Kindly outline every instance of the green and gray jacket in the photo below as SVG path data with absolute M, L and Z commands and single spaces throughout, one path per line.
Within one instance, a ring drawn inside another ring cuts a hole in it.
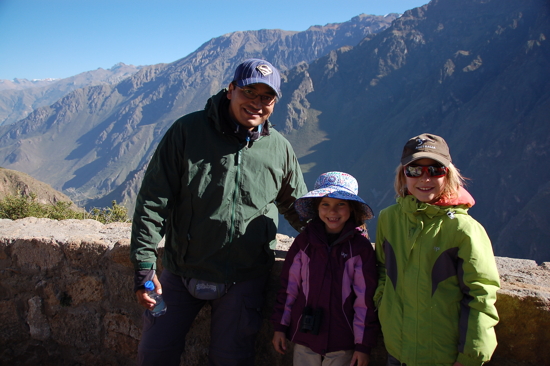
M 132 228 L 131 247 L 131 258 L 136 270 L 155 268 L 157 256 L 157 243 L 165 236 L 163 266 L 174 274 L 217 282 L 237 282 L 258 277 L 267 273 L 273 264 L 279 211 L 297 229 L 302 226 L 293 207 L 293 202 L 307 192 L 300 167 L 290 143 L 273 128 L 269 128 L 269 133 L 250 143 L 242 142 L 232 134 L 224 132 L 225 113 L 220 113 L 220 103 L 226 103 L 226 90 L 222 90 L 208 101 L 204 110 L 189 114 L 177 120 L 165 134 L 149 164 L 137 199 Z
M 494 328 L 499 318 L 494 305 L 499 284 L 499 277 L 490 241 L 483 227 L 466 213 L 469 205 L 439 206 L 419 202 L 411 195 L 397 199 L 397 203 L 381 211 L 378 222 L 376 241 L 376 253 L 379 271 L 379 282 L 375 297 L 387 352 L 408 366 L 427 365 L 436 366 L 451 365 L 457 361 L 466 366 L 478 366 L 489 360 L 497 344 Z M 472 198 L 465 190 L 461 190 L 468 197 Z

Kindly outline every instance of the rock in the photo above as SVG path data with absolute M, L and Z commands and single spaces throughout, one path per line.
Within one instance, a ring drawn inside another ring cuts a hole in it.
M 44 365 L 134 365 L 141 332 L 143 309 L 138 306 L 133 293 L 133 267 L 129 259 L 129 241 L 131 224 L 104 224 L 91 220 L 74 220 L 58 221 L 43 219 L 28 218 L 20 220 L 0 220 L 0 340 L 0 364 Z M 489 366 L 527 366 L 547 364 L 550 357 L 550 262 L 539 265 L 534 261 L 509 258 L 497 258 L 502 287 L 498 294 L 497 307 L 501 320 L 496 329 L 499 344 Z M 294 239 L 278 233 L 276 250 L 277 260 L 269 280 L 266 304 L 263 309 L 264 323 L 257 342 L 257 365 L 292 366 L 292 345 L 285 356 L 277 354 L 271 345 L 272 327 L 268 321 L 278 286 L 278 278 L 286 252 Z M 210 321 L 209 316 L 210 308 L 207 304 L 196 318 L 187 337 L 186 350 L 181 364 L 186 366 L 203 365 L 207 363 Z M 378 345 L 372 352 L 370 366 L 385 366 L 386 353 L 381 336 Z

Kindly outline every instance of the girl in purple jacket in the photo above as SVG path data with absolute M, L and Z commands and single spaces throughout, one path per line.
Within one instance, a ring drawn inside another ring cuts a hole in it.
M 287 254 L 281 274 L 281 283 L 271 320 L 275 331 L 272 342 L 277 352 L 284 354 L 287 348 L 287 339 L 294 343 L 293 363 L 297 365 L 366 366 L 369 362 L 370 349 L 376 345 L 379 326 L 374 310 L 373 297 L 377 282 L 377 274 L 373 247 L 368 238 L 365 221 L 373 217 L 371 208 L 358 196 L 358 185 L 356 179 L 348 174 L 340 172 L 329 172 L 321 175 L 317 180 L 313 190 L 296 201 L 295 207 L 302 219 L 310 220 L 302 233 L 297 236 Z

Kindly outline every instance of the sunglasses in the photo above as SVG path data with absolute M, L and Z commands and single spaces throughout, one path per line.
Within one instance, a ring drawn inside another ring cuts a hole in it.
M 421 176 L 425 172 L 432 177 L 441 177 L 447 175 L 448 168 L 443 166 L 421 166 L 409 165 L 404 167 L 404 172 L 407 177 L 411 177 L 416 178 Z
M 259 95 L 261 103 L 266 106 L 269 106 L 273 104 L 276 98 L 275 96 L 271 95 L 261 95 L 252 89 L 241 87 L 235 84 L 236 87 L 239 88 L 246 98 L 253 100 L 257 98 Z

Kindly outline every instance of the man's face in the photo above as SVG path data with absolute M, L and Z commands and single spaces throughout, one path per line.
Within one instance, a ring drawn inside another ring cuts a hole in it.
M 275 105 L 275 100 L 270 105 L 266 105 L 269 97 L 273 97 L 277 94 L 270 87 L 262 83 L 251 84 L 241 88 L 231 83 L 228 90 L 227 96 L 230 101 L 229 112 L 231 117 L 237 121 L 241 125 L 251 130 L 265 122 L 272 113 Z M 254 95 L 258 96 L 250 100 L 246 93 Z

